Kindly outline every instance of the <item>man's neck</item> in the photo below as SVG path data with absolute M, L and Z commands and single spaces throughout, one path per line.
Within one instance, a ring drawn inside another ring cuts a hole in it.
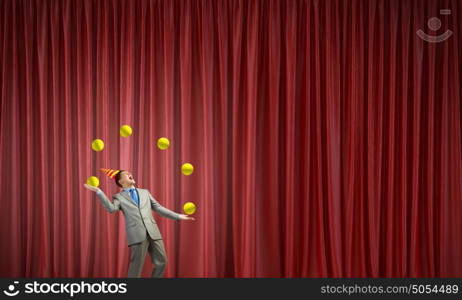
M 135 188 L 135 186 L 133 185 L 129 185 L 131 186 L 127 186 L 122 189 L 125 189 Z

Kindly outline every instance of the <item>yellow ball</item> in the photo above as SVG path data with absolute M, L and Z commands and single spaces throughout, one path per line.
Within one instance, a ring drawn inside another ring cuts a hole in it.
M 185 175 L 191 175 L 193 173 L 194 169 L 193 165 L 189 163 L 185 163 L 184 165 L 183 163 L 181 170 L 182 168 L 182 173 Z
M 158 139 L 157 144 L 158 148 L 162 150 L 164 150 L 168 148 L 170 144 L 169 140 L 167 138 L 163 137 L 162 137 Z
M 128 125 L 123 125 L 122 127 L 121 125 L 120 131 L 120 135 L 123 137 L 128 137 L 132 135 L 132 128 Z
M 102 151 L 104 148 L 104 142 L 100 139 L 95 139 L 94 141 L 93 139 L 92 145 L 92 149 L 95 151 Z
M 184 204 L 183 209 L 186 214 L 191 215 L 195 213 L 196 209 L 196 208 L 195 204 L 191 202 L 188 202 Z
M 91 186 L 98 187 L 99 185 L 99 180 L 98 178 L 94 176 L 90 176 L 87 180 L 87 184 Z

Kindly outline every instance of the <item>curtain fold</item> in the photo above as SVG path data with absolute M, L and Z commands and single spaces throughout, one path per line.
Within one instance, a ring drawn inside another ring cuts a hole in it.
M 461 109 L 462 4 L 457 0 L 286 1 L 192 0 L 184 1 L 136 0 L 71 1 L 5 0 L 0 2 L 0 160 L 1 178 L 0 277 L 126 277 L 129 256 L 123 213 L 107 214 L 93 193 L 82 187 L 89 176 L 98 176 L 101 188 L 109 197 L 119 190 L 98 168 L 118 168 L 132 171 L 139 187 L 147 188 L 164 207 L 180 212 L 185 201 L 197 204 L 196 222 L 175 222 L 155 215 L 165 241 L 168 260 L 166 277 L 462 277 L 462 144 Z M 451 30 L 449 39 L 436 43 L 426 42 L 415 33 L 420 29 L 433 36 Z M 106 143 L 103 152 L 92 151 L 90 142 L 98 137 Z M 159 137 L 167 137 L 172 145 L 163 152 L 155 146 Z M 126 123 L 133 128 L 133 136 L 121 138 L 119 128 Z M 194 165 L 194 174 L 182 176 L 181 165 L 188 162 Z M 440 19 L 441 29 L 431 32 L 429 19 Z M 152 265 L 147 256 L 142 276 L 149 276 Z M 451 15 L 440 15 L 440 9 L 451 9 Z

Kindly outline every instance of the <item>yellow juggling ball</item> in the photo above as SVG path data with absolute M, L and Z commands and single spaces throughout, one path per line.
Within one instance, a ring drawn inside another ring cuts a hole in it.
M 191 175 L 193 173 L 194 169 L 193 165 L 189 163 L 184 163 L 186 164 L 183 164 L 181 169 L 183 174 L 189 176 L 187 175 Z
M 195 213 L 196 208 L 195 204 L 191 202 L 188 202 L 184 204 L 183 209 L 186 214 L 191 215 Z
M 123 137 L 128 137 L 132 135 L 132 128 L 128 125 L 123 125 L 122 127 L 121 125 L 120 131 L 120 135 Z
M 93 139 L 92 145 L 92 149 L 95 151 L 102 151 L 104 148 L 104 142 L 100 139 L 95 139 L 94 141 Z
M 87 184 L 91 186 L 98 187 L 99 185 L 99 180 L 98 178 L 94 176 L 90 176 L 87 180 Z
M 163 137 L 162 137 L 158 139 L 157 144 L 158 148 L 162 150 L 164 150 L 168 148 L 170 144 L 169 140 L 167 138 Z

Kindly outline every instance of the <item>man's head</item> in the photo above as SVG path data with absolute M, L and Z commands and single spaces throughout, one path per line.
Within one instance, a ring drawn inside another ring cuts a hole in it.
M 121 171 L 117 173 L 114 178 L 117 185 L 122 188 L 130 187 L 136 183 L 131 172 L 124 170 L 119 170 Z

